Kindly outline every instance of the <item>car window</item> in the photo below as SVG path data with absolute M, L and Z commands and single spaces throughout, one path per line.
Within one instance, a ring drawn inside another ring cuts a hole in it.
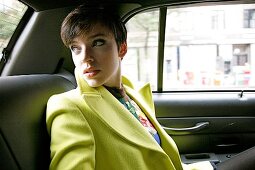
M 168 7 L 166 14 L 165 41 L 164 51 L 163 73 L 163 91 L 182 90 L 217 90 L 250 89 L 255 87 L 255 4 L 236 4 L 234 5 L 220 5 L 193 7 L 178 8 Z M 158 32 L 156 24 L 158 21 L 158 8 L 154 12 L 150 11 L 138 14 L 127 22 L 128 32 L 128 40 L 129 52 L 127 56 L 128 72 L 138 81 L 149 81 L 153 86 L 153 90 L 157 90 L 157 56 Z M 138 23 L 145 24 L 151 28 L 141 27 L 137 26 Z M 151 30 L 151 32 L 146 34 L 146 30 Z M 150 18 L 151 14 L 157 14 Z M 147 53 L 143 52 L 147 49 Z M 142 16 L 148 16 L 147 18 Z M 151 22 L 155 20 L 153 24 Z
M 22 17 L 27 9 L 27 6 L 26 6 L 17 0 L 0 0 L 0 52 L 2 52 L 3 48 L 5 48 L 9 41 L 16 28 Z M 2 56 L 0 54 L 0 60 Z
M 158 36 L 159 14 L 159 9 L 154 10 L 141 13 L 132 17 L 126 25 L 128 33 L 127 43 L 128 45 L 128 50 L 127 54 L 124 58 L 122 63 L 123 69 L 122 68 L 123 75 L 127 76 L 134 82 L 140 83 L 141 82 L 150 82 L 154 91 L 157 87 L 157 64 L 158 42 Z
M 164 71 L 164 81 L 163 90 L 170 90 L 175 88 L 182 89 L 190 88 L 195 89 L 225 89 L 248 88 L 254 87 L 254 67 L 255 53 L 254 49 L 255 37 L 255 4 L 249 4 L 247 5 L 235 5 L 213 6 L 196 7 L 173 9 L 168 9 L 167 16 L 166 37 Z

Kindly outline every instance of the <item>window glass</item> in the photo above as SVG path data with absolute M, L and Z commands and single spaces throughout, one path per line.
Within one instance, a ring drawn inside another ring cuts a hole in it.
M 238 4 L 234 5 L 208 6 L 168 9 L 167 13 L 165 43 L 163 85 L 163 90 L 169 90 L 196 89 L 200 90 L 207 89 L 226 89 L 255 88 L 255 4 Z
M 158 10 L 149 11 L 142 13 L 138 14 L 130 19 L 126 25 L 128 33 L 127 44 L 128 42 L 128 51 L 122 62 L 122 71 L 123 75 L 125 75 L 134 82 L 136 82 L 138 85 L 145 82 L 150 82 L 154 91 L 157 87 L 157 64 L 158 42 L 158 36 L 159 14 L 159 10 Z
M 5 48 L 6 47 L 19 22 L 27 9 L 27 6 L 26 6 L 17 0 L 0 0 L 0 53 L 1 53 L 4 47 Z M 0 54 L 0 58 L 0 60 L 2 55 Z

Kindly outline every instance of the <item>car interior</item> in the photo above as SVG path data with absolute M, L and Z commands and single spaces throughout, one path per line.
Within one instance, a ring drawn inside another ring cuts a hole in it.
M 50 139 L 46 129 L 45 118 L 47 102 L 50 96 L 76 88 L 74 73 L 74 66 L 69 49 L 65 47 L 60 38 L 60 26 L 66 15 L 75 7 L 86 2 L 83 0 L 16 0 L 26 7 L 24 12 L 7 43 L 2 49 L 2 55 L 0 62 L 0 170 L 31 170 L 48 169 L 50 161 Z M 154 56 L 156 61 L 151 63 L 156 63 L 154 69 L 143 68 L 140 72 L 153 71 L 157 77 L 152 81 L 156 82 L 153 91 L 157 119 L 169 135 L 173 138 L 177 145 L 183 162 L 190 163 L 201 161 L 209 161 L 220 162 L 228 159 L 240 152 L 254 146 L 255 140 L 255 86 L 227 88 L 211 88 L 195 89 L 189 88 L 183 90 L 182 86 L 165 88 L 164 83 L 167 78 L 163 75 L 165 68 L 164 59 L 167 30 L 165 28 L 172 22 L 166 18 L 172 10 L 216 5 L 221 6 L 228 5 L 255 4 L 253 0 L 198 0 L 194 1 L 188 0 L 107 0 L 103 2 L 117 5 L 123 22 L 127 24 L 128 28 L 133 29 L 128 24 L 135 16 L 156 10 L 157 19 L 155 27 L 156 45 L 149 41 L 153 47 L 157 49 Z M 255 41 L 255 34 L 249 29 L 246 33 L 249 41 L 242 41 L 242 45 L 252 44 L 249 49 L 250 54 Z M 248 8 L 252 12 L 251 19 L 254 24 L 250 27 L 255 28 L 255 6 Z M 129 47 L 131 51 L 140 44 L 131 42 Z M 247 60 L 253 64 L 255 57 L 251 54 Z M 241 44 L 235 36 L 235 44 Z M 225 66 L 227 67 L 228 61 L 224 61 Z M 0 25 L 4 19 L 0 17 Z M 185 48 L 180 46 L 179 51 Z M 169 63 L 174 60 L 165 60 Z M 4 6 L 0 0 L 0 6 Z M 218 51 L 222 48 L 217 46 Z M 173 73 L 170 68 L 169 74 Z M 213 34 L 208 32 L 202 34 Z M 175 16 L 174 11 L 171 16 Z M 186 38 L 183 43 L 187 42 Z M 150 72 L 147 77 L 151 76 Z

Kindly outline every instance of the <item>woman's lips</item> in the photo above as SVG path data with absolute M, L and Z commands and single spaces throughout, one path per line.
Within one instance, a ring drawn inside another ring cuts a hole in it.
M 99 70 L 87 70 L 89 71 L 85 71 L 84 74 L 85 76 L 89 78 L 93 78 L 95 76 L 99 73 Z

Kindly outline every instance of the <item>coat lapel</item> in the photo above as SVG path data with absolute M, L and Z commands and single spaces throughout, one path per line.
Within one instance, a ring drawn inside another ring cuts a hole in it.
M 182 169 L 182 166 L 180 160 L 179 152 L 177 147 L 175 143 L 171 137 L 167 134 L 156 119 L 155 114 L 153 101 L 150 101 L 152 98 L 150 91 L 151 91 L 150 86 L 146 85 L 139 91 L 144 95 L 138 95 L 131 89 L 127 87 L 126 86 L 126 90 L 129 95 L 140 107 L 146 115 L 148 119 L 149 119 L 156 129 L 160 137 L 161 141 L 161 146 L 164 151 L 170 158 L 173 162 L 175 166 L 175 167 L 179 167 L 176 169 Z M 143 101 L 147 101 L 146 103 Z
M 106 88 L 102 86 L 95 88 L 89 87 L 87 83 L 76 72 L 77 82 L 83 97 L 83 98 L 90 108 L 95 114 L 99 118 L 110 128 L 117 134 L 128 141 L 134 144 L 153 150 L 160 152 L 165 154 L 163 150 L 146 130 L 126 108 L 114 97 L 112 95 Z M 142 100 L 138 99 L 136 101 L 139 106 L 143 106 Z M 141 109 L 146 111 L 151 109 L 145 105 Z M 133 94 L 129 94 L 128 90 L 128 94 L 132 96 L 132 98 L 136 98 L 136 96 L 139 98 L 138 96 L 131 92 Z

